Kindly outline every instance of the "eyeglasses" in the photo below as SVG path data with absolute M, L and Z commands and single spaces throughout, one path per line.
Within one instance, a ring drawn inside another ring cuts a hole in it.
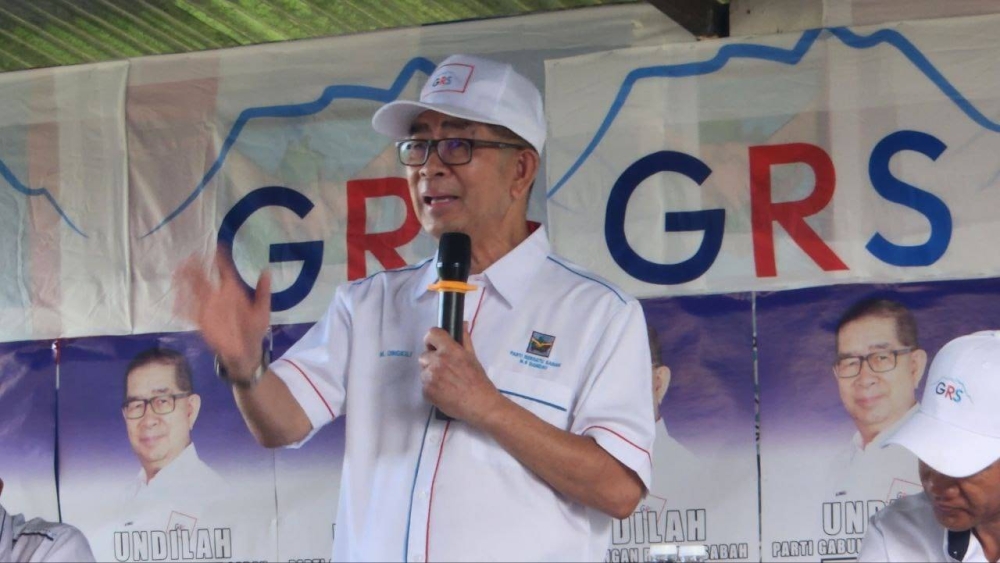
M 867 362 L 872 372 L 881 373 L 890 371 L 896 367 L 898 356 L 907 354 L 913 351 L 912 347 L 900 348 L 902 349 L 881 351 L 874 352 L 865 356 L 849 356 L 838 359 L 833 366 L 833 370 L 836 376 L 840 378 L 850 378 L 855 377 L 860 374 L 863 362 Z
M 147 399 L 133 399 L 125 401 L 122 405 L 122 411 L 126 419 L 139 419 L 143 417 L 146 411 L 147 404 L 152 408 L 153 413 L 161 415 L 172 413 L 176 407 L 176 399 L 191 396 L 192 392 L 182 392 L 184 393 L 158 395 Z
M 526 149 L 531 147 L 526 145 L 474 139 L 459 138 L 431 139 L 409 139 L 396 142 L 399 161 L 404 165 L 411 166 L 422 166 L 427 162 L 432 150 L 436 149 L 437 154 L 443 163 L 449 165 L 462 165 L 470 162 L 473 154 L 473 149 L 480 148 L 513 149 Z

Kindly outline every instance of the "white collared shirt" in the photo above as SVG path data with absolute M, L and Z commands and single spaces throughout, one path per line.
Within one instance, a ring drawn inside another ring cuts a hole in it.
M 915 405 L 891 427 L 879 433 L 866 446 L 863 442 L 860 432 L 855 432 L 850 443 L 836 454 L 831 464 L 831 474 L 830 478 L 832 497 L 826 500 L 841 501 L 866 501 L 877 500 L 887 504 L 908 495 L 920 493 L 922 489 L 919 478 L 917 458 L 908 450 L 898 445 L 882 446 L 886 438 L 919 407 Z
M 205 519 L 207 513 L 218 500 L 226 498 L 227 488 L 225 481 L 198 457 L 195 446 L 191 442 L 181 454 L 149 480 L 144 468 L 140 468 L 135 478 L 126 486 L 122 500 L 121 529 L 143 531 L 181 528 L 189 530 L 206 526 Z
M 865 562 L 917 562 L 921 561 L 964 562 L 987 562 L 986 556 L 975 534 L 970 535 L 967 549 L 962 559 L 955 559 L 948 554 L 948 531 L 936 520 L 931 502 L 923 492 L 898 500 L 872 517 L 859 554 L 858 561 Z
M 91 562 L 95 560 L 88 543 L 83 534 L 73 526 L 46 521 L 36 518 L 26 522 L 23 515 L 10 515 L 0 504 L 0 562 Z
M 346 414 L 346 443 L 334 552 L 334 560 L 602 560 L 610 538 L 611 517 L 566 499 L 524 467 L 489 436 L 461 422 L 438 421 L 422 394 L 418 357 L 424 350 L 423 337 L 437 321 L 438 296 L 426 288 L 438 278 L 431 260 L 409 268 L 384 272 L 339 288 L 326 315 L 271 367 L 286 383 L 311 419 L 314 432 L 337 416 Z M 648 489 L 651 475 L 650 451 L 654 435 L 648 338 L 640 304 L 607 283 L 552 255 L 543 227 L 469 283 L 479 287 L 465 296 L 465 320 L 470 321 L 474 348 L 489 377 L 503 394 L 555 427 L 589 437 L 638 474 Z

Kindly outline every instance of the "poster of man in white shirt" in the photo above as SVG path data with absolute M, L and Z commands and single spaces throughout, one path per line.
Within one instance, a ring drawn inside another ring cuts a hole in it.
M 756 299 L 756 330 L 760 403 L 761 522 L 762 556 L 765 560 L 808 561 L 853 561 L 857 556 L 871 516 L 897 500 L 922 491 L 916 456 L 897 445 L 882 446 L 887 436 L 908 418 L 918 402 L 929 359 L 953 337 L 995 326 L 1000 310 L 995 296 L 1000 287 L 998 278 L 890 285 L 850 284 L 759 294 Z
M 878 500 L 886 503 L 921 490 L 915 456 L 899 446 L 882 447 L 883 439 L 917 404 L 916 392 L 924 374 L 928 359 L 927 352 L 920 348 L 917 323 L 912 312 L 899 301 L 881 298 L 870 298 L 857 302 L 846 311 L 838 322 L 836 333 L 836 353 L 832 371 L 836 380 L 842 405 L 857 429 L 848 444 L 837 453 L 831 465 L 830 482 L 833 486 L 829 500 L 863 501 Z
M 701 297 L 679 297 L 643 300 L 654 376 L 649 389 L 656 420 L 652 457 L 653 477 L 650 489 L 629 518 L 613 521 L 611 544 L 604 559 L 611 562 L 651 560 L 650 546 L 659 543 L 705 545 L 710 559 L 720 561 L 759 561 L 756 453 L 754 427 L 751 302 L 748 295 L 717 295 Z
M 194 530 L 204 526 L 210 507 L 228 497 L 231 493 L 223 479 L 199 458 L 190 436 L 202 407 L 201 397 L 194 390 L 190 364 L 182 354 L 169 348 L 154 347 L 139 353 L 126 368 L 125 391 L 121 409 L 130 445 L 141 467 L 135 477 L 122 492 L 123 526 L 139 529 Z
M 214 375 L 214 359 L 196 334 L 176 334 L 82 339 L 68 343 L 62 354 L 59 416 L 61 505 L 63 517 L 72 518 L 87 537 L 98 561 L 142 561 L 273 560 L 276 555 L 276 513 L 273 452 L 257 447 L 232 403 L 230 389 Z

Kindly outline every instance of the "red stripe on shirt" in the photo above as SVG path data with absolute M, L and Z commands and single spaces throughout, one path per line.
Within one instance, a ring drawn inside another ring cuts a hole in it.
M 439 453 L 432 479 L 428 502 L 428 506 L 427 525 L 425 535 L 425 552 L 424 561 L 429 562 L 429 542 L 431 515 L 431 508 L 433 500 L 434 488 L 439 467 L 443 452 L 446 437 L 451 421 L 447 421 L 441 439 L 441 443 L 439 449 Z
M 332 419 L 337 418 L 331 407 L 315 385 L 304 371 L 296 364 L 290 360 L 285 358 L 280 358 L 279 361 L 285 361 L 294 367 L 306 380 L 316 393 L 330 414 Z
M 593 429 L 599 429 L 604 430 L 611 433 L 627 443 L 632 446 L 646 454 L 647 458 L 650 460 L 650 464 L 652 464 L 651 457 L 649 451 L 639 446 L 633 442 L 623 436 L 617 432 L 606 427 L 598 425 L 593 425 L 584 429 L 580 434 L 585 434 L 588 430 Z

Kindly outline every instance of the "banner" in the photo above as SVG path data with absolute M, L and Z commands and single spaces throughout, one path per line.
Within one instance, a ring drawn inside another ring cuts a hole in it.
M 0 343 L 0 478 L 3 482 L 0 504 L 11 514 L 24 513 L 27 520 L 38 517 L 50 520 L 58 520 L 58 506 L 55 475 L 56 413 L 56 372 L 55 353 L 51 346 L 44 342 Z
M 846 285 L 771 293 L 757 297 L 758 369 L 760 384 L 762 531 L 762 555 L 765 560 L 813 561 L 854 560 L 871 516 L 897 498 L 922 491 L 914 455 L 899 446 L 880 447 L 886 431 L 891 430 L 919 400 L 930 360 L 945 343 L 961 335 L 996 327 L 1000 308 L 995 298 L 1000 288 L 1000 279 L 899 285 Z M 851 370 L 836 375 L 835 361 L 852 356 Z M 887 356 L 881 365 L 869 353 Z
M 83 339 L 67 343 L 62 351 L 59 414 L 59 471 L 62 518 L 78 527 L 87 536 L 97 561 L 231 561 L 274 560 L 276 556 L 276 525 L 274 453 L 258 445 L 246 428 L 227 384 L 214 375 L 214 358 L 197 334 L 179 334 Z
M 549 229 L 557 251 L 639 296 L 769 290 L 853 282 L 886 282 L 989 277 L 1000 271 L 1000 254 L 983 252 L 981 242 L 1000 236 L 997 214 L 1000 134 L 1000 75 L 990 69 L 1000 53 L 995 37 L 1000 29 L 1000 15 L 900 23 L 882 27 L 812 29 L 802 33 L 636 48 L 546 62 L 546 103 L 550 128 L 547 169 Z
M 123 114 L 127 63 L 117 62 L 0 74 L 0 180 L 0 312 L 0 342 L 92 334 L 126 334 L 131 328 L 126 229 L 126 149 Z
M 650 561 L 649 545 L 662 543 L 707 545 L 709 559 L 729 561 L 759 561 L 758 477 L 755 429 L 752 310 L 749 294 L 648 300 L 642 302 L 650 334 L 654 376 L 652 395 L 658 417 L 653 452 L 653 485 L 630 519 L 615 521 L 606 561 Z
M 326 308 L 337 284 L 417 261 L 433 253 L 437 243 L 420 229 L 392 140 L 372 131 L 371 116 L 384 103 L 401 98 L 414 99 L 438 61 L 458 51 L 510 62 L 544 90 L 545 59 L 626 46 L 690 40 L 690 35 L 651 6 L 635 5 L 470 22 L 208 52 L 133 60 L 129 75 L 126 112 L 129 141 L 131 278 L 135 281 L 133 327 L 136 333 L 190 328 L 172 314 L 172 275 L 180 261 L 193 253 L 208 258 L 219 243 L 231 246 L 242 278 L 251 286 L 265 267 L 273 273 L 272 322 L 282 325 L 315 321 Z M 543 221 L 544 176 L 540 175 L 530 216 Z

